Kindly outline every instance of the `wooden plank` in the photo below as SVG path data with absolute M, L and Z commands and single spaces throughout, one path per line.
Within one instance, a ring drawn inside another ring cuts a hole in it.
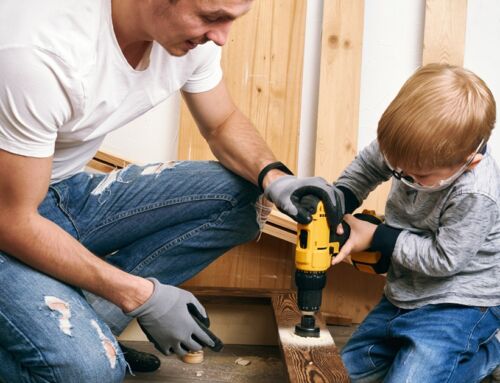
M 132 162 L 122 158 L 103 151 L 98 151 L 94 157 L 97 160 L 103 163 L 107 163 L 108 164 L 116 167 L 117 168 L 123 168 L 131 164 Z
M 324 0 L 324 11 L 321 60 L 320 67 L 320 82 L 318 112 L 318 122 L 316 139 L 315 175 L 321 176 L 330 181 L 337 179 L 341 172 L 354 158 L 357 153 L 359 122 L 359 107 L 362 52 L 362 45 L 364 22 L 364 0 Z M 385 204 L 390 187 L 390 183 L 385 183 L 372 192 L 362 207 L 374 210 L 383 213 L 385 209 Z
M 274 207 L 268 218 L 268 222 L 284 229 L 296 232 L 297 228 L 297 223 L 291 218 L 283 213 L 282 213 L 275 208 Z
M 423 65 L 430 63 L 445 63 L 462 66 L 464 58 L 465 41 L 467 10 L 467 0 L 426 0 L 425 19 L 423 54 Z
M 110 172 L 118 168 L 115 167 L 107 163 L 104 163 L 95 159 L 93 159 L 86 165 L 90 168 L 99 172 L 109 173 Z
M 320 338 L 305 338 L 299 337 L 293 334 L 295 324 L 299 322 L 301 315 L 297 308 L 296 297 L 293 293 L 284 295 L 276 295 L 271 298 L 275 315 L 280 343 L 281 348 L 287 368 L 288 375 L 290 383 L 326 383 L 349 382 L 348 375 L 332 338 L 321 317 L 317 315 L 317 324 L 319 325 L 321 333 Z
M 322 47 L 320 70 L 320 78 L 317 133 L 316 142 L 315 174 L 326 178 L 331 181 L 335 180 L 343 169 L 351 162 L 357 151 L 361 65 L 362 45 L 364 18 L 364 0 L 324 0 Z
M 295 231 L 293 232 L 289 231 L 278 226 L 276 226 L 271 223 L 267 222 L 264 226 L 262 230 L 262 232 L 273 237 L 278 238 L 292 244 L 295 244 L 297 236 Z
M 195 295 L 197 296 L 210 297 L 217 297 L 230 298 L 232 297 L 241 298 L 245 297 L 250 298 L 270 298 L 276 295 L 280 295 L 292 293 L 292 289 L 276 289 L 254 288 L 245 288 L 243 289 L 223 287 L 216 287 L 194 286 L 190 285 L 184 287 Z
M 292 170 L 296 170 L 298 153 L 298 142 L 300 119 L 301 92 L 306 8 L 306 0 L 256 0 L 249 13 L 235 22 L 229 36 L 229 41 L 223 49 L 222 64 L 227 85 L 236 105 L 250 118 L 278 158 L 289 166 Z M 181 126 L 179 140 L 179 158 L 197 160 L 211 159 L 213 156 L 198 130 L 189 112 L 183 103 L 181 114 Z
M 291 288 L 293 284 L 294 254 L 294 245 L 285 241 L 266 235 L 262 235 L 258 242 L 253 241 L 231 250 L 218 259 L 186 283 L 190 286 L 200 286 L 246 288 L 268 288 L 272 289 Z

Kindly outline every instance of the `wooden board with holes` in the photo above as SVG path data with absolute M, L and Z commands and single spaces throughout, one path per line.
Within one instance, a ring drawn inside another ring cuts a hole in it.
M 295 326 L 295 324 L 299 322 L 301 315 L 297 308 L 297 306 L 295 294 L 281 294 L 275 295 L 271 298 L 275 316 L 281 348 L 287 369 L 289 380 L 292 383 L 332 383 L 349 382 L 348 375 L 332 338 L 321 317 L 317 317 L 317 325 L 319 325 L 321 333 L 320 338 L 302 338 L 292 333 Z

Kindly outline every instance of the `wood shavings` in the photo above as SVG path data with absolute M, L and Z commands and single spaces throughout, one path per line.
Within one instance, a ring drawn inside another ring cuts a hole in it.
M 303 337 L 295 334 L 295 327 L 287 327 L 285 328 L 279 328 L 279 334 L 280 340 L 283 345 L 310 346 L 318 347 L 335 345 L 333 339 L 328 331 L 329 330 L 321 329 L 320 332 L 320 337 Z
M 241 358 L 237 358 L 234 363 L 242 366 L 246 366 L 250 364 L 252 362 L 249 360 Z

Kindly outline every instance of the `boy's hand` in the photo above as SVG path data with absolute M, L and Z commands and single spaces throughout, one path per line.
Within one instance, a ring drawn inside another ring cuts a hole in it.
M 339 253 L 332 259 L 332 265 L 338 264 L 345 259 L 348 255 L 352 253 L 366 250 L 370 247 L 377 225 L 366 221 L 358 219 L 350 214 L 346 214 L 344 217 L 344 221 L 350 226 L 350 235 L 348 239 L 341 248 Z M 338 225 L 336 233 L 340 235 L 344 234 L 342 225 Z

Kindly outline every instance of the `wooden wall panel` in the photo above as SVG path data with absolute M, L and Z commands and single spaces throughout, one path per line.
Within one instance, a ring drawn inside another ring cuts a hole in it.
M 447 63 L 460 66 L 463 65 L 464 54 L 467 10 L 467 0 L 426 0 L 425 21 L 423 56 L 423 65 L 434 62 L 439 63 Z
M 228 43 L 223 49 L 222 64 L 226 83 L 237 106 L 250 118 L 278 158 L 292 169 L 297 169 L 299 126 L 300 122 L 302 71 L 306 8 L 306 0 L 256 0 L 249 13 L 234 23 Z M 192 286 L 289 288 L 292 284 L 294 253 L 294 245 L 263 234 L 260 242 L 254 242 L 234 248 L 186 284 Z M 199 132 L 187 108 L 184 104 L 181 110 L 181 123 L 179 141 L 179 159 L 199 160 L 214 158 Z
M 258 242 L 254 241 L 231 250 L 219 258 L 212 264 L 185 284 L 187 286 L 222 287 L 255 288 L 278 289 L 288 289 L 293 286 L 294 254 L 294 245 L 280 239 L 263 234 Z
M 278 158 L 292 169 L 296 169 L 297 164 L 301 93 L 306 4 L 305 0 L 259 0 L 254 2 L 252 9 L 248 14 L 236 21 L 230 33 L 230 38 L 223 50 L 222 64 L 229 90 L 238 107 L 250 118 Z M 185 105 L 181 109 L 181 127 L 179 141 L 179 159 L 204 159 L 213 158 L 207 145 L 199 133 Z
M 364 0 L 325 0 L 324 4 L 321 60 L 320 67 L 320 79 L 315 167 L 315 174 L 322 176 L 329 180 L 335 180 L 354 157 L 357 151 L 357 141 L 359 114 L 359 104 L 362 44 L 364 18 Z
M 327 285 L 324 290 L 321 311 L 330 315 L 335 316 L 348 318 L 354 323 L 360 323 L 368 313 L 379 301 L 383 293 L 383 288 L 385 284 L 385 277 L 383 276 L 364 273 L 357 270 L 347 263 L 343 262 L 330 268 L 327 277 Z

